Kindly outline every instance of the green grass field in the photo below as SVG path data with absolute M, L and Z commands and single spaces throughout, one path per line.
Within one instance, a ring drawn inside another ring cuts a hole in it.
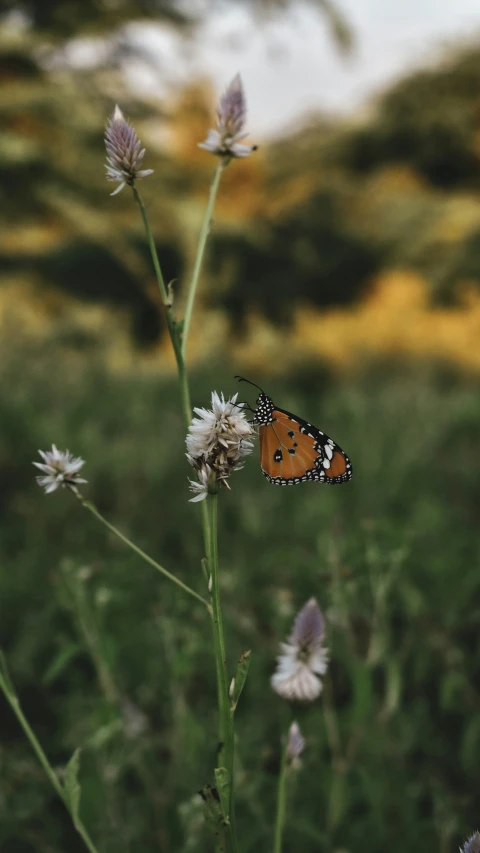
M 480 762 L 480 573 L 478 532 L 480 517 L 480 384 L 439 370 L 391 367 L 341 385 L 312 372 L 308 380 L 256 377 L 279 403 L 317 424 L 346 448 L 355 469 L 352 483 L 334 489 L 309 483 L 293 488 L 272 487 L 261 476 L 257 451 L 220 497 L 219 515 L 222 594 L 231 671 L 243 650 L 252 649 L 250 674 L 237 713 L 238 817 L 241 853 L 271 850 L 281 736 L 295 715 L 307 740 L 303 763 L 291 787 L 284 853 L 453 853 L 479 822 Z M 46 497 L 36 485 L 31 462 L 53 442 L 86 459 L 87 493 L 110 520 L 183 580 L 205 594 L 200 560 L 203 555 L 198 506 L 189 502 L 183 430 L 176 383 L 141 377 L 119 378 L 70 360 L 24 355 L 4 358 L 0 407 L 1 601 L 0 640 L 26 714 L 56 768 L 61 769 L 77 746 L 82 746 L 82 816 L 101 853 L 198 853 L 214 849 L 212 839 L 203 826 L 199 788 L 211 781 L 217 747 L 215 676 L 210 626 L 205 612 L 112 537 L 65 490 Z M 3 853 L 75 853 L 84 849 L 62 805 L 58 802 L 6 702 L 0 696 L 0 848 Z M 292 709 L 272 692 L 269 682 L 278 649 L 299 607 L 315 595 L 326 615 L 331 664 L 323 696 L 311 706 Z M 234 364 L 229 371 L 191 376 L 194 405 L 208 405 L 210 390 L 235 392 Z

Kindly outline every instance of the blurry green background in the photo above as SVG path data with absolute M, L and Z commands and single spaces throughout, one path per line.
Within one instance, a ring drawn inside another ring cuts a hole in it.
M 259 81 L 256 102 L 268 106 L 258 135 L 251 115 L 248 126 L 259 153 L 228 167 L 221 187 L 190 347 L 193 403 L 206 406 L 212 389 L 235 392 L 235 372 L 261 383 L 279 404 L 319 425 L 347 449 L 355 477 L 343 488 L 274 489 L 263 480 L 255 453 L 220 501 L 222 587 L 230 665 L 249 647 L 253 662 L 238 713 L 238 816 L 242 853 L 271 849 L 280 739 L 295 713 L 308 743 L 303 764 L 292 787 L 285 850 L 300 853 L 451 853 L 478 825 L 480 785 L 479 512 L 480 502 L 480 47 L 471 39 L 448 46 L 419 70 L 407 70 L 364 104 L 300 117 L 285 94 L 286 123 L 280 132 L 278 90 Z M 167 280 L 174 279 L 179 314 L 214 163 L 197 145 L 211 125 L 217 90 L 242 68 L 249 46 L 239 41 L 219 85 L 205 74 L 165 84 L 173 65 L 186 66 L 210 19 L 232 14 L 233 3 L 3 1 L 0 22 L 0 170 L 1 174 L 0 309 L 2 392 L 0 399 L 0 638 L 26 714 L 59 773 L 75 748 L 82 746 L 82 812 L 101 853 L 212 850 L 196 791 L 210 781 L 216 750 L 215 680 L 209 623 L 199 610 L 114 540 L 63 491 L 45 498 L 34 482 L 33 458 L 53 442 L 86 459 L 87 492 L 111 521 L 177 575 L 203 593 L 199 516 L 188 492 L 182 421 L 173 364 L 139 216 L 127 191 L 112 199 L 104 175 L 103 127 L 117 100 L 148 148 L 144 166 L 156 171 L 142 186 Z M 4 853 L 58 853 L 83 849 L 62 806 L 55 798 L 6 703 L 0 698 L 0 850 Z M 291 711 L 269 688 L 275 657 L 297 610 L 314 594 L 326 614 L 331 667 L 324 696 L 312 706 Z M 323 2 L 311 5 L 340 74 L 354 77 L 362 60 L 362 15 Z M 241 14 L 273 63 L 285 64 L 299 44 L 275 44 L 274 34 L 298 12 L 298 3 L 241 3 Z M 162 41 L 152 60 L 152 28 L 174 40 L 177 54 Z M 246 70 L 247 101 L 256 79 Z M 368 0 L 363 14 L 375 15 L 375 0 Z

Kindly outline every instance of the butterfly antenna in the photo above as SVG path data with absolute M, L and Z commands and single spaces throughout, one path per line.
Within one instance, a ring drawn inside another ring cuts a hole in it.
M 247 379 L 241 376 L 237 375 L 236 374 L 233 378 L 238 380 L 239 382 L 243 381 L 255 387 L 262 393 L 264 393 L 262 388 L 255 383 L 254 383 Z

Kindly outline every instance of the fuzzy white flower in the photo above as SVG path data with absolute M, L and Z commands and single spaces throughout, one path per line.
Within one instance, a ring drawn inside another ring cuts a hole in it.
M 460 853 L 480 853 L 480 834 L 477 830 L 465 843 L 464 846 L 460 849 Z
M 328 662 L 328 650 L 323 646 L 324 636 L 324 622 L 322 614 L 315 598 L 311 598 L 297 615 L 287 643 L 281 643 L 282 654 L 278 657 L 277 668 L 271 679 L 272 688 L 283 698 L 289 700 L 311 702 L 318 697 L 322 689 L 322 683 L 318 676 L 326 673 Z
M 210 129 L 205 141 L 198 146 L 217 156 L 232 158 L 244 158 L 248 156 L 255 150 L 257 146 L 248 146 L 240 143 L 249 133 L 243 132 L 246 116 L 246 102 L 241 79 L 238 73 L 227 88 L 220 100 L 217 112 L 217 129 Z
M 299 763 L 299 759 L 305 747 L 305 742 L 298 724 L 295 720 L 291 725 L 288 734 L 287 751 L 286 755 L 288 763 L 294 767 L 298 767 Z
M 43 460 L 43 463 L 33 462 L 33 465 L 43 472 L 43 476 L 37 476 L 36 479 L 39 486 L 43 487 L 47 494 L 53 492 L 59 487 L 74 486 L 87 482 L 86 480 L 79 477 L 78 473 L 85 463 L 80 457 L 75 457 L 68 451 L 59 451 L 53 443 L 51 451 L 38 451 Z
M 152 169 L 140 170 L 146 148 L 141 149 L 141 143 L 134 129 L 125 118 L 120 108 L 117 104 L 105 133 L 105 142 L 107 154 L 107 180 L 121 183 L 111 195 L 117 195 L 127 184 L 133 186 L 136 179 L 141 179 L 153 173 Z
M 247 420 L 243 411 L 236 403 L 238 394 L 227 400 L 213 391 L 211 401 L 211 409 L 195 408 L 194 412 L 199 416 L 193 418 L 186 438 L 187 458 L 197 474 L 198 482 L 190 481 L 192 491 L 196 492 L 193 502 L 205 499 L 210 488 L 215 491 L 217 482 L 228 487 L 228 479 L 232 472 L 243 467 L 242 460 L 253 451 L 253 443 L 249 440 L 255 433 Z

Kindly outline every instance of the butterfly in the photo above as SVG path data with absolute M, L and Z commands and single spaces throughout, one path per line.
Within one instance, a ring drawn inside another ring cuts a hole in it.
M 250 409 L 253 413 L 253 423 L 259 425 L 260 461 L 263 473 L 269 482 L 276 485 L 289 485 L 309 481 L 331 484 L 339 484 L 349 481 L 352 476 L 351 462 L 343 450 L 330 438 L 316 427 L 296 415 L 276 406 L 268 395 L 258 386 L 240 376 L 235 376 L 240 381 L 245 381 L 257 388 L 260 392 L 256 402 L 256 409 Z

